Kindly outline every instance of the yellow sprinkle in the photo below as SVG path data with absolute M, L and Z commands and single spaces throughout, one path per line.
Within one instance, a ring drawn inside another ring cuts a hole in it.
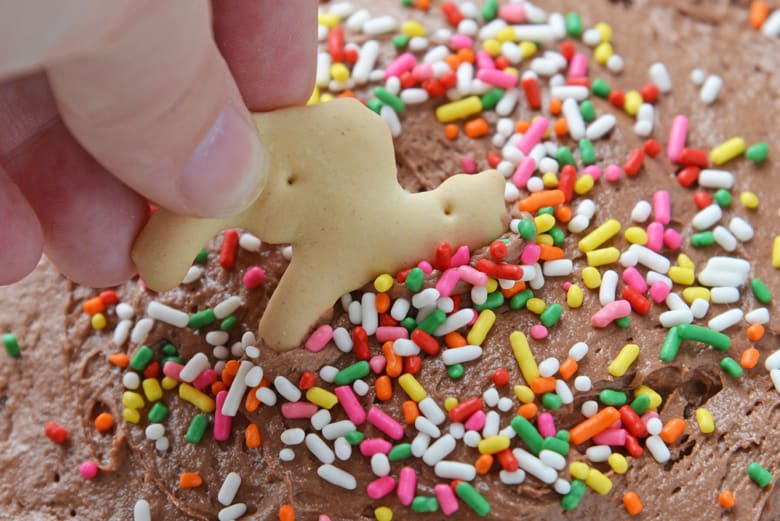
M 499 55 L 501 50 L 501 42 L 496 39 L 488 39 L 483 42 L 482 46 L 483 50 L 489 54 L 490 56 L 495 57 Z
M 687 268 L 695 271 L 695 263 L 685 254 L 682 253 L 678 255 L 677 262 L 680 267 Z
M 307 390 L 306 395 L 306 399 L 310 402 L 324 409 L 330 409 L 338 403 L 338 399 L 335 394 L 320 387 L 314 386 Z
M 609 247 L 605 248 L 602 248 L 589 251 L 586 253 L 587 261 L 590 266 L 601 266 L 611 264 L 617 262 L 620 256 L 620 251 L 615 247 Z
M 578 246 L 581 251 L 587 252 L 597 248 L 616 235 L 621 231 L 621 223 L 615 219 L 610 219 L 605 222 L 593 230 L 579 241 Z M 582 176 L 586 178 L 591 176 Z
M 582 288 L 576 284 L 572 284 L 567 292 L 567 296 L 566 298 L 567 304 L 570 308 L 575 309 L 581 307 L 584 298 Z
M 681 266 L 673 266 L 669 268 L 668 276 L 673 282 L 677 284 L 689 286 L 694 283 L 695 279 L 695 273 L 693 269 L 680 267 Z
M 605 495 L 609 493 L 612 488 L 612 483 L 610 479 L 601 472 L 594 468 L 590 468 L 587 476 L 585 480 L 586 485 L 588 486 L 600 495 Z
M 164 376 L 162 380 L 162 388 L 166 391 L 175 389 L 179 382 L 176 380 L 167 376 Z
M 624 474 L 628 469 L 628 463 L 626 459 L 622 454 L 618 453 L 612 453 L 608 459 L 608 463 L 614 472 L 618 474 Z
M 446 411 L 450 411 L 451 410 L 458 405 L 459 402 L 457 398 L 453 397 L 449 397 L 445 399 L 444 403 L 444 407 Z
M 335 80 L 341 82 L 347 81 L 350 75 L 349 70 L 345 64 L 339 62 L 331 65 L 330 69 L 331 77 Z
M 555 225 L 556 221 L 553 215 L 547 214 L 542 214 L 534 217 L 534 223 L 536 227 L 538 233 L 544 233 L 552 229 Z
M 490 277 L 486 285 L 486 290 L 490 293 L 495 292 L 498 287 L 498 283 L 497 279 Z
M 393 517 L 393 512 L 390 508 L 385 506 L 381 506 L 374 510 L 374 514 L 377 521 L 392 521 Z
M 552 236 L 548 234 L 541 234 L 536 237 L 535 241 L 537 244 L 550 246 L 554 245 L 554 240 Z
M 613 54 L 613 48 L 610 42 L 602 42 L 595 48 L 594 53 L 594 58 L 596 62 L 604 66 Z
M 584 195 L 588 193 L 593 187 L 595 182 L 593 177 L 589 175 L 584 175 L 575 181 L 574 188 L 575 193 L 579 195 Z
M 573 461 L 569 466 L 569 471 L 571 475 L 574 479 L 578 479 L 583 481 L 587 478 L 589 471 L 589 467 L 586 463 L 579 461 Z
M 547 307 L 545 301 L 537 297 L 533 297 L 526 302 L 526 308 L 530 311 L 538 315 L 544 312 Z
M 519 401 L 525 404 L 533 402 L 535 398 L 535 394 L 529 386 L 523 385 L 514 385 L 514 391 Z
M 101 313 L 97 313 L 91 317 L 91 324 L 94 330 L 101 330 L 105 328 L 107 323 L 105 315 Z
M 758 208 L 759 204 L 759 197 L 753 192 L 748 191 L 744 191 L 740 193 L 739 199 L 742 205 L 749 209 L 754 210 Z
M 772 266 L 775 268 L 780 268 L 780 234 L 774 238 L 773 242 L 772 257 Z
M 524 333 L 520 331 L 514 331 L 510 336 L 510 343 L 517 363 L 525 381 L 529 383 L 534 379 L 540 376 L 538 366 L 532 353 L 526 337 Z
M 145 403 L 144 399 L 141 394 L 131 391 L 125 391 L 122 396 L 122 403 L 125 407 L 135 409 L 139 409 L 144 407 Z
M 158 400 L 162 398 L 163 392 L 159 381 L 155 378 L 147 378 L 143 380 L 142 385 L 143 390 L 146 397 L 149 402 L 153 402 Z
M 418 403 L 427 397 L 427 393 L 423 387 L 411 373 L 405 373 L 398 378 L 398 382 L 401 387 L 412 400 Z
M 649 410 L 655 410 L 661 405 L 662 401 L 662 397 L 654 390 L 648 386 L 642 385 L 636 389 L 634 393 L 635 397 L 637 396 L 646 395 L 650 398 Z
M 478 113 L 482 111 L 482 105 L 479 96 L 471 96 L 452 102 L 439 106 L 436 110 L 436 117 L 441 123 L 446 123 L 458 120 Z
M 320 97 L 320 103 L 324 103 L 330 101 L 334 99 L 333 95 L 329 93 L 322 93 Z
M 340 18 L 336 14 L 330 13 L 318 13 L 318 24 L 326 27 L 329 29 L 336 27 L 340 22 Z
M 319 103 L 320 101 L 320 96 L 319 87 L 315 84 L 311 95 L 309 99 L 306 104 L 309 105 L 315 105 Z
M 378 276 L 374 281 L 374 287 L 378 292 L 383 293 L 389 291 L 393 287 L 394 283 L 394 278 L 389 274 L 385 273 Z
M 602 22 L 598 22 L 594 27 L 599 33 L 601 37 L 601 42 L 611 42 L 612 38 L 612 34 L 613 32 L 611 27 L 609 24 Z
M 507 26 L 499 31 L 496 36 L 497 40 L 501 42 L 509 42 L 515 40 L 515 31 L 513 27 Z
M 619 377 L 623 376 L 638 357 L 640 349 L 637 344 L 625 344 L 616 358 L 610 363 L 608 370 L 609 374 L 615 377 Z
M 683 298 L 689 305 L 693 303 L 696 299 L 702 299 L 708 302 L 710 301 L 710 292 L 708 288 L 696 286 L 692 286 L 684 289 L 682 293 Z
M 537 46 L 535 43 L 528 41 L 522 41 L 519 45 L 522 57 L 525 59 L 532 57 L 537 51 Z
M 559 182 L 557 174 L 553 172 L 547 172 L 542 175 L 542 180 L 545 188 L 549 188 L 548 189 L 557 187 Z
M 478 445 L 478 449 L 481 454 L 494 454 L 508 448 L 510 444 L 510 437 L 503 435 L 495 435 L 482 439 Z
M 648 239 L 646 231 L 642 228 L 637 226 L 633 226 L 626 229 L 624 233 L 625 238 L 629 243 L 636 244 L 645 245 Z
M 598 269 L 588 266 L 590 267 L 585 267 L 582 271 L 582 278 L 585 285 L 588 289 L 596 289 L 600 287 L 601 281 L 601 275 Z
M 426 35 L 426 30 L 424 26 L 419 22 L 412 20 L 408 20 L 403 22 L 401 26 L 401 32 L 410 38 L 417 37 L 422 37 Z
M 139 411 L 136 409 L 130 408 L 126 408 L 122 410 L 122 415 L 125 420 L 130 423 L 137 424 L 140 422 L 141 417 Z
M 517 68 L 509 66 L 505 68 L 504 67 L 503 72 L 518 77 L 520 76 L 520 72 Z
M 628 115 L 635 116 L 638 112 L 639 108 L 644 101 L 641 95 L 638 91 L 634 90 L 630 90 L 625 94 L 624 109 Z
M 213 412 L 215 408 L 215 404 L 214 400 L 194 387 L 186 383 L 180 383 L 178 390 L 180 398 L 192 404 L 205 413 L 209 413 Z
M 740 137 L 734 137 L 722 143 L 714 148 L 710 153 L 710 160 L 715 165 L 721 165 L 745 153 L 747 146 L 745 140 Z
M 707 434 L 714 432 L 715 428 L 714 420 L 710 411 L 703 407 L 701 407 L 696 410 L 696 418 L 699 428 L 702 433 Z
M 485 309 L 480 312 L 480 314 L 467 335 L 467 342 L 472 345 L 477 345 L 481 346 L 496 320 L 496 315 L 491 309 Z

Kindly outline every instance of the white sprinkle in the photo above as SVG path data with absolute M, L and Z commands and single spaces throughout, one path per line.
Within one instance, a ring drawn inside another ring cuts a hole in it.
M 507 485 L 518 485 L 524 482 L 526 474 L 522 469 L 517 469 L 516 471 L 510 472 L 503 470 L 499 471 L 499 477 L 501 482 Z
M 649 418 L 646 424 L 647 430 L 650 435 L 659 436 L 663 428 L 663 422 L 658 418 Z
M 117 316 L 120 320 L 128 320 L 133 318 L 135 314 L 134 308 L 128 304 L 123 302 L 119 302 L 115 307 L 115 311 Z
M 398 115 L 392 107 L 388 105 L 383 105 L 380 110 L 380 115 L 385 122 L 388 126 L 393 137 L 397 137 L 401 135 L 402 131 L 402 126 Z
M 555 260 L 549 260 L 544 263 L 543 270 L 543 275 L 551 277 L 556 277 L 569 276 L 573 271 L 573 261 L 570 259 L 557 259 Z
M 421 458 L 430 445 L 431 437 L 427 434 L 421 432 L 416 435 L 411 444 L 411 452 L 413 456 L 417 458 Z
M 566 464 L 566 460 L 565 457 L 558 453 L 547 449 L 543 449 L 539 454 L 539 458 L 541 462 L 557 470 L 561 470 L 565 468 Z
M 205 335 L 205 339 L 207 343 L 213 346 L 226 345 L 229 339 L 229 332 L 218 330 L 210 331 Z
M 444 60 L 450 53 L 449 48 L 445 45 L 439 45 L 435 47 L 430 49 L 423 57 L 423 63 L 433 63 Z
M 283 431 L 280 435 L 280 440 L 283 444 L 291 446 L 302 444 L 305 438 L 305 431 L 301 428 L 290 428 Z
M 244 382 L 247 387 L 254 387 L 259 386 L 261 382 L 263 377 L 263 369 L 258 366 L 254 366 L 249 369 L 244 378 Z
M 500 427 L 500 418 L 499 414 L 495 411 L 487 411 L 486 417 L 482 431 L 482 438 L 488 438 L 497 435 Z
M 582 101 L 589 97 L 590 93 L 587 87 L 576 85 L 562 85 L 551 88 L 551 97 L 564 100 L 568 98 L 572 98 L 578 101 Z
M 747 221 L 737 216 L 733 216 L 728 227 L 732 234 L 739 240 L 743 242 L 750 241 L 754 235 L 754 229 Z
M 616 124 L 616 117 L 611 114 L 604 114 L 588 125 L 586 130 L 585 137 L 590 140 L 593 141 L 600 139 L 612 131 Z
M 690 77 L 692 82 L 697 86 L 701 86 L 706 78 L 706 74 L 703 69 L 696 68 L 691 71 Z
M 244 349 L 244 353 L 248 358 L 255 359 L 259 357 L 260 355 L 260 350 L 255 346 L 249 345 L 251 346 L 248 346 Z
M 246 512 L 247 508 L 244 503 L 238 503 L 222 508 L 218 513 L 218 521 L 234 521 L 238 519 L 243 516 Z
M 203 353 L 199 352 L 189 359 L 180 372 L 179 377 L 183 382 L 191 382 L 195 380 L 199 374 L 210 367 L 210 363 L 207 356 Z
M 232 417 L 236 415 L 242 399 L 246 390 L 246 377 L 253 367 L 255 367 L 253 363 L 248 361 L 242 361 L 232 384 L 229 389 L 222 408 L 222 415 Z
M 615 53 L 608 58 L 606 65 L 609 70 L 614 73 L 618 74 L 622 72 L 624 68 L 624 61 L 621 55 Z
M 672 310 L 688 310 L 689 308 L 688 306 L 678 294 L 674 293 L 671 293 L 666 297 L 665 302 L 668 308 Z
M 574 99 L 570 98 L 564 101 L 562 106 L 563 115 L 567 123 L 570 136 L 577 141 L 586 137 L 586 132 L 585 123 L 583 119 L 577 103 Z
M 780 369 L 775 368 L 770 371 L 770 377 L 773 384 L 775 388 L 779 393 L 780 391 Z
M 780 350 L 776 350 L 765 359 L 765 368 L 769 371 L 776 369 L 780 369 Z
M 589 347 L 585 342 L 576 342 L 570 349 L 567 356 L 578 362 L 582 360 L 588 353 Z
M 424 416 L 418 415 L 415 421 L 415 428 L 420 432 L 422 432 L 428 435 L 432 438 L 438 438 L 441 436 L 441 432 L 439 428 L 432 422 Z
M 408 88 L 401 91 L 400 96 L 401 100 L 405 103 L 409 105 L 413 105 L 423 103 L 427 101 L 429 97 L 428 92 L 421 88 Z
M 342 461 L 346 461 L 351 457 L 352 453 L 352 445 L 343 437 L 338 437 L 334 443 L 334 451 L 337 458 Z
M 649 201 L 641 200 L 636 203 L 632 210 L 631 215 L 631 219 L 635 222 L 639 223 L 643 223 L 647 221 L 652 212 L 652 207 Z
M 556 382 L 555 392 L 561 399 L 563 404 L 567 405 L 573 403 L 573 395 L 568 385 L 565 381 L 561 379 L 557 379 Z
M 767 308 L 761 307 L 751 311 L 745 315 L 745 320 L 750 324 L 760 323 L 761 324 L 765 324 L 769 322 L 769 312 Z
M 277 397 L 275 393 L 268 387 L 263 386 L 256 390 L 255 395 L 258 400 L 265 405 L 270 406 L 274 406 L 277 402 Z
M 333 422 L 323 427 L 322 432 L 323 437 L 328 440 L 334 440 L 345 435 L 349 432 L 356 430 L 356 427 L 354 423 L 348 420 L 342 420 L 337 422 Z
M 721 77 L 715 74 L 708 76 L 701 88 L 700 93 L 700 97 L 701 101 L 708 105 L 714 103 L 717 99 L 724 82 Z
M 361 29 L 366 21 L 370 19 L 370 12 L 366 9 L 359 9 L 347 18 L 345 24 L 348 29 L 352 31 L 357 31 Z
M 369 384 L 361 379 L 359 379 L 353 382 L 352 387 L 355 393 L 359 396 L 366 396 L 370 388 Z
M 332 418 L 330 412 L 326 409 L 321 409 L 311 416 L 310 421 L 313 428 L 318 431 L 322 429 L 327 425 L 331 423 Z
M 155 441 L 161 438 L 165 433 L 165 427 L 160 423 L 152 423 L 147 426 L 145 430 L 145 434 L 146 438 L 152 441 Z
M 690 307 L 692 314 L 695 319 L 700 319 L 704 318 L 707 314 L 709 310 L 710 304 L 707 300 L 700 298 L 696 298 L 693 302 Z
M 599 301 L 602 306 L 615 301 L 615 294 L 618 282 L 618 274 L 612 270 L 606 270 L 603 275 L 601 284 L 599 288 Z
M 296 385 L 284 376 L 278 375 L 273 382 L 274 386 L 279 394 L 288 401 L 293 402 L 299 401 L 301 397 L 301 392 Z
M 463 423 L 459 422 L 452 422 L 449 427 L 449 433 L 457 440 L 462 439 L 465 433 L 465 427 Z
M 465 445 L 472 448 L 476 448 L 482 439 L 482 438 L 478 431 L 469 430 L 465 432 L 463 439 Z
M 587 229 L 590 224 L 590 222 L 588 218 L 582 215 L 576 215 L 568 222 L 568 230 L 573 233 L 580 233 Z
M 154 324 L 153 320 L 149 318 L 143 318 L 136 323 L 131 332 L 130 336 L 131 342 L 136 343 L 143 343 L 146 339 Z
M 532 25 L 528 24 L 522 25 L 513 25 L 515 36 L 514 41 L 520 41 L 526 40 L 531 41 L 536 41 L 544 43 L 548 43 L 556 40 L 556 29 L 552 26 L 552 17 L 550 20 L 551 25 L 536 24 Z
M 201 278 L 203 273 L 203 269 L 198 266 L 194 265 L 189 268 L 187 273 L 182 281 L 182 284 L 189 284 L 194 282 Z
M 236 342 L 231 345 L 230 351 L 233 357 L 235 358 L 239 358 L 243 355 L 245 350 L 241 342 Z
M 482 398 L 485 403 L 488 407 L 495 407 L 498 403 L 500 397 L 498 392 L 495 387 L 491 387 L 483 392 Z
M 705 230 L 715 225 L 722 217 L 722 208 L 717 204 L 713 203 L 699 211 L 692 219 L 692 226 L 698 230 Z
M 242 302 L 241 298 L 237 296 L 232 296 L 217 304 L 214 308 L 214 313 L 216 318 L 220 320 L 226 318 L 231 315 L 241 306 Z
M 559 360 L 553 357 L 549 357 L 544 360 L 538 364 L 539 374 L 543 377 L 549 377 L 553 376 L 558 372 L 560 365 Z
M 672 82 L 665 64 L 661 62 L 656 62 L 649 67 L 649 75 L 651 80 L 658 88 L 661 93 L 669 93 L 672 89 Z
M 450 434 L 446 434 L 429 446 L 422 456 L 423 462 L 430 466 L 432 466 L 442 460 L 454 450 L 456 445 L 456 441 Z
M 707 188 L 720 188 L 731 189 L 734 183 L 734 175 L 730 172 L 723 170 L 709 169 L 705 169 L 700 172 L 698 180 L 699 186 Z
M 566 479 L 558 478 L 554 484 L 554 489 L 557 493 L 561 495 L 565 495 L 569 493 L 571 489 L 571 485 L 568 481 L 564 480 Z
M 646 446 L 656 461 L 662 464 L 667 462 L 671 457 L 670 451 L 663 440 L 658 436 L 649 436 L 646 440 Z
M 409 50 L 415 52 L 419 52 L 424 50 L 428 48 L 429 44 L 428 39 L 424 37 L 416 36 L 411 38 L 408 44 Z
M 663 327 L 668 328 L 683 324 L 689 324 L 693 322 L 694 316 L 692 310 L 687 308 L 685 309 L 678 309 L 666 311 L 659 315 L 659 321 Z
M 355 490 L 357 486 L 355 477 L 351 474 L 330 464 L 325 464 L 317 468 L 317 473 L 320 478 L 336 486 L 338 486 L 347 490 Z
M 308 433 L 305 438 L 305 445 L 310 452 L 321 462 L 325 464 L 332 464 L 335 460 L 335 454 L 331 448 L 315 433 Z
M 442 324 L 434 332 L 434 336 L 442 336 L 468 325 L 474 319 L 474 310 L 467 308 L 463 308 L 448 316 Z M 485 299 L 487 295 L 485 287 L 480 287 L 485 290 Z
M 389 475 L 391 468 L 389 460 L 387 456 L 383 453 L 377 453 L 371 456 L 370 464 L 372 471 L 377 477 L 381 477 Z
M 359 325 L 362 320 L 362 314 L 361 303 L 358 301 L 352 301 L 348 307 L 348 315 L 350 322 L 354 325 Z
M 586 451 L 586 456 L 590 461 L 595 462 L 606 462 L 612 453 L 610 446 L 606 445 L 596 445 L 589 447 Z
M 333 338 L 335 344 L 338 349 L 342 352 L 347 353 L 352 351 L 353 347 L 353 343 L 352 338 L 350 333 L 345 327 L 339 327 L 334 329 Z
M 230 505 L 233 501 L 242 481 L 241 477 L 238 473 L 230 472 L 226 477 L 222 484 L 217 497 L 219 503 L 223 505 Z
M 289 448 L 284 448 L 280 450 L 279 455 L 280 460 L 284 462 L 289 462 L 294 460 L 295 458 L 295 454 L 293 450 Z
M 585 417 L 589 418 L 597 414 L 599 407 L 597 402 L 593 400 L 589 400 L 582 403 L 581 412 Z
M 165 452 L 169 449 L 170 445 L 169 440 L 166 436 L 161 437 L 155 441 L 155 447 L 157 451 L 161 452 Z
M 713 231 L 713 235 L 716 242 L 719 245 L 727 252 L 732 252 L 736 249 L 738 244 L 736 237 L 734 237 L 728 229 L 720 225 L 715 227 Z
M 592 28 L 585 30 L 582 35 L 582 39 L 585 44 L 590 47 L 594 47 L 601 43 L 602 39 L 601 34 L 597 29 Z
M 353 67 L 352 73 L 352 77 L 357 85 L 363 85 L 368 81 L 369 76 L 375 65 L 379 52 L 380 45 L 378 41 L 374 40 L 368 40 L 362 45 L 358 58 Z M 366 17 L 369 17 L 368 12 L 364 10 Z M 353 15 L 350 20 L 355 16 Z
M 455 479 L 465 481 L 472 481 L 476 476 L 476 469 L 474 465 L 455 461 L 443 460 L 435 464 L 434 471 L 437 477 L 444 479 Z
M 761 28 L 762 34 L 766 36 L 780 36 L 780 9 L 775 9 L 768 17 L 764 22 Z
M 339 369 L 333 366 L 329 365 L 325 365 L 320 369 L 319 374 L 320 378 L 324 381 L 328 383 L 334 383 L 335 378 L 339 371 Z
M 132 320 L 128 319 L 124 319 L 119 322 L 114 330 L 113 335 L 113 343 L 117 346 L 122 346 L 125 342 L 130 334 L 130 330 L 133 324 Z
M 514 405 L 511 399 L 512 398 L 505 397 L 500 398 L 500 399 L 498 403 L 498 409 L 503 412 L 507 412 L 512 409 Z
M 710 299 L 712 303 L 719 304 L 725 304 L 738 302 L 740 297 L 739 289 L 735 287 L 730 287 L 713 287 L 710 291 Z
M 555 482 L 558 477 L 556 470 L 552 467 L 544 463 L 537 457 L 521 448 L 516 448 L 512 451 L 519 463 L 520 467 L 527 473 L 537 478 L 547 484 L 551 484 Z
M 588 376 L 580 375 L 575 378 L 574 385 L 575 389 L 580 392 L 589 392 L 592 388 L 592 384 L 591 380 Z
M 646 280 L 648 285 L 652 285 L 657 282 L 661 282 L 669 288 L 671 289 L 673 287 L 673 283 L 671 279 L 665 275 L 659 273 L 651 270 L 649 270 L 646 276 Z
M 259 251 L 262 245 L 262 242 L 259 238 L 252 234 L 247 232 L 241 234 L 239 241 L 239 246 L 246 251 L 255 252 Z
M 712 318 L 708 323 L 708 327 L 716 331 L 722 331 L 740 322 L 744 315 L 743 310 L 736 308 L 724 312 Z
M 446 417 L 445 413 L 438 405 L 432 397 L 426 397 L 418 403 L 418 407 L 421 413 L 436 425 L 439 425 L 445 421 Z
M 123 384 L 125 388 L 133 390 L 138 389 L 140 385 L 140 377 L 138 373 L 132 372 L 126 372 L 123 376 Z
M 145 500 L 142 499 L 137 501 L 134 506 L 134 521 L 151 521 L 151 514 L 150 507 L 149 503 Z
M 386 16 L 381 16 L 371 19 L 365 21 L 362 26 L 362 30 L 365 34 L 373 36 L 391 32 L 396 30 L 398 25 L 394 17 L 388 15 Z
M 452 365 L 460 363 L 463 363 L 475 360 L 481 357 L 483 351 L 481 347 L 476 345 L 468 345 L 453 349 L 447 349 L 442 352 L 441 356 L 442 362 L 446 365 Z

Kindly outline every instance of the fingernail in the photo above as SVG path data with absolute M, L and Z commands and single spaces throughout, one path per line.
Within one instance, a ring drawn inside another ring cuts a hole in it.
M 180 175 L 178 183 L 190 211 L 194 216 L 219 218 L 235 214 L 247 208 L 257 197 L 264 187 L 266 176 L 266 154 L 255 131 L 234 107 L 229 102 L 219 114 L 205 137 L 198 146 Z

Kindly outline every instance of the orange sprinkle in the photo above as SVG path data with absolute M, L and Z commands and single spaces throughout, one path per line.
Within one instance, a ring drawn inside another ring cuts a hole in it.
M 718 501 L 721 507 L 725 509 L 730 509 L 734 507 L 736 503 L 732 492 L 727 490 L 720 492 L 718 496 Z
M 346 90 L 344 91 L 338 95 L 338 98 L 356 98 L 356 96 L 354 92 L 350 90 Z
M 402 409 L 404 420 L 407 425 L 413 425 L 419 415 L 419 410 L 417 404 L 412 400 L 408 400 L 403 402 Z
M 579 445 L 583 443 L 599 433 L 605 430 L 617 421 L 620 417 L 619 411 L 610 405 L 600 411 L 595 415 L 581 422 L 570 429 L 570 440 L 572 444 Z
M 533 419 L 536 415 L 538 411 L 538 406 L 534 403 L 528 403 L 519 407 L 517 413 L 525 418 L 529 420 Z
M 248 448 L 258 448 L 261 444 L 261 437 L 258 426 L 254 423 L 250 423 L 247 427 L 245 431 L 245 443 Z
M 755 367 L 759 360 L 760 352 L 754 347 L 750 347 L 743 352 L 741 357 L 740 364 L 743 368 L 747 369 L 751 369 Z
M 279 521 L 295 521 L 295 512 L 291 504 L 284 504 L 280 506 L 279 513 Z
M 533 214 L 541 208 L 550 206 L 555 207 L 565 202 L 565 195 L 563 191 L 556 189 L 552 190 L 545 190 L 531 194 L 530 196 L 518 202 L 518 207 L 521 211 L 525 211 Z
M 456 124 L 447 124 L 444 128 L 445 137 L 450 140 L 455 140 L 459 133 L 459 128 Z
M 462 347 L 467 345 L 467 341 L 465 337 L 457 332 L 451 332 L 444 336 L 445 343 L 449 348 L 453 348 Z
M 555 209 L 555 216 L 557 220 L 563 223 L 567 223 L 571 220 L 572 216 L 572 211 L 570 206 L 566 205 L 561 205 Z
M 531 124 L 529 121 L 525 120 L 518 120 L 515 125 L 515 129 L 516 133 L 520 133 L 523 134 L 529 129 Z
M 108 360 L 111 364 L 121 368 L 126 368 L 129 364 L 129 356 L 124 353 L 116 353 L 109 355 Z
M 578 370 L 578 365 L 577 361 L 572 358 L 567 358 L 564 362 L 560 364 L 559 371 L 560 376 L 564 379 L 568 381 Z
M 747 335 L 748 339 L 752 342 L 756 342 L 760 340 L 764 336 L 765 330 L 764 326 L 759 323 L 755 323 L 748 327 L 747 331 Z
M 627 512 L 631 515 L 637 515 L 642 512 L 643 506 L 638 496 L 635 492 L 627 492 L 623 497 L 623 503 L 625 507 Z
M 416 0 L 415 4 L 417 8 L 422 10 L 426 10 L 430 9 L 431 4 L 430 0 Z
M 376 396 L 379 400 L 383 401 L 387 401 L 391 399 L 393 395 L 392 381 L 391 381 L 389 376 L 383 375 L 376 379 L 375 384 Z
M 686 428 L 685 421 L 681 418 L 673 418 L 664 425 L 661 431 L 660 436 L 664 442 L 668 445 L 672 444 L 682 435 Z
M 220 381 L 213 382 L 210 387 L 212 393 L 215 397 L 220 391 L 224 390 L 228 390 L 228 386 L 224 383 Z
M 256 396 L 256 391 L 263 386 L 259 385 L 253 388 L 247 393 L 245 401 L 245 407 L 248 412 L 253 412 L 257 410 L 260 404 L 260 400 Z
M 378 313 L 384 313 L 388 311 L 390 307 L 390 296 L 386 293 L 377 293 L 375 301 L 375 306 Z
M 403 368 L 403 359 L 393 351 L 393 341 L 387 341 L 382 346 L 382 351 L 385 357 L 386 361 L 385 371 L 388 376 L 392 377 L 396 377 L 400 376 Z
M 452 70 L 456 70 L 458 67 L 461 61 L 459 57 L 455 54 L 451 54 L 447 56 L 444 60 L 449 66 Z
M 458 58 L 462 62 L 466 62 L 473 63 L 475 60 L 475 54 L 473 50 L 469 48 L 462 48 L 457 51 Z
M 769 16 L 770 8 L 767 2 L 758 0 L 751 3 L 749 11 L 749 19 L 752 26 L 756 29 L 760 29 L 768 17 Z
M 561 114 L 562 108 L 562 103 L 560 99 L 555 98 L 551 98 L 548 106 L 550 114 L 556 116 Z
M 100 414 L 95 418 L 94 423 L 96 429 L 101 433 L 105 433 L 109 431 L 113 427 L 114 421 L 113 416 L 109 413 L 105 412 Z
M 510 298 L 521 291 L 525 290 L 526 286 L 525 281 L 516 281 L 512 287 L 507 289 L 501 289 L 501 294 L 506 298 Z
M 238 360 L 230 360 L 226 363 L 221 375 L 221 379 L 224 384 L 229 387 L 233 381 L 238 371 L 240 365 Z
M 182 473 L 180 476 L 179 487 L 183 489 L 192 488 L 196 488 L 202 485 L 203 481 L 201 476 L 195 472 L 190 473 Z
M 91 316 L 98 313 L 102 313 L 105 309 L 105 305 L 102 299 L 98 295 L 84 302 L 83 307 L 84 312 L 85 312 Z
M 486 475 L 490 470 L 492 466 L 494 461 L 494 457 L 490 454 L 485 453 L 480 455 L 475 462 L 474 466 L 475 466 L 477 474 L 482 475 Z
M 530 386 L 532 390 L 535 394 L 540 395 L 548 392 L 552 392 L 555 390 L 556 382 L 556 378 L 552 377 L 537 377 L 530 382 Z
M 557 137 L 564 137 L 568 132 L 568 126 L 565 118 L 557 118 L 554 123 L 553 129 Z
M 564 259 L 564 252 L 561 248 L 549 245 L 543 244 L 539 244 L 540 250 L 540 259 L 545 260 L 545 261 L 549 260 Z
M 483 136 L 487 134 L 489 130 L 488 122 L 483 118 L 479 117 L 469 121 L 465 123 L 464 128 L 464 133 L 469 137 L 475 139 Z

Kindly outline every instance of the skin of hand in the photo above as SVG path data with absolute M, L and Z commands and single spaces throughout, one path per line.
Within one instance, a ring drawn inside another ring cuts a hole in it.
M 314 85 L 317 13 L 316 0 L 110 0 L 0 0 L 0 17 L 8 22 L 0 33 L 0 284 L 14 283 L 35 268 L 43 251 L 69 279 L 98 288 L 123 282 L 136 271 L 129 257 L 132 243 L 149 216 L 148 199 L 174 212 L 201 217 L 223 217 L 239 212 L 253 202 L 264 186 L 267 160 L 249 113 L 305 103 Z

